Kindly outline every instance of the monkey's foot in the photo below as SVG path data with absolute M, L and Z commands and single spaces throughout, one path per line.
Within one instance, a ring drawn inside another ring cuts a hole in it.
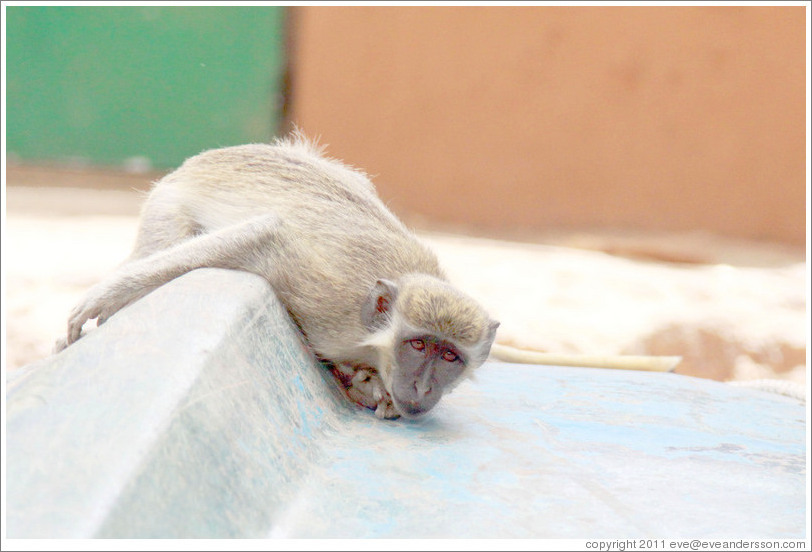
M 129 284 L 125 278 L 120 277 L 109 279 L 91 288 L 80 303 L 71 311 L 68 321 L 68 330 L 66 342 L 68 346 L 78 340 L 82 334 L 83 325 L 90 320 L 96 319 L 98 326 L 105 324 L 106 320 L 115 314 L 121 309 L 150 292 L 153 288 L 146 286 L 139 287 Z

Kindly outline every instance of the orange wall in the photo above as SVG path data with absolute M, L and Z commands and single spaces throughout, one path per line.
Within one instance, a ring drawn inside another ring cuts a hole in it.
M 294 7 L 293 27 L 292 120 L 327 144 L 329 153 L 367 171 L 396 213 L 428 215 L 446 223 L 465 223 L 501 230 L 595 227 L 664 230 L 705 230 L 732 236 L 804 243 L 805 231 L 805 10 L 801 7 Z

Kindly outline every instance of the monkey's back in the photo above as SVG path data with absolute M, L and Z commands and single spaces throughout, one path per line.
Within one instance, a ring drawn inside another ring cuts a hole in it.
M 365 335 L 360 320 L 360 306 L 375 281 L 380 278 L 396 280 L 405 273 L 423 273 L 445 279 L 434 254 L 386 208 L 376 194 L 373 185 L 364 174 L 325 157 L 303 138 L 269 144 L 255 144 L 211 150 L 189 159 L 178 169 L 157 183 L 142 213 L 142 232 L 148 232 L 146 221 L 160 219 L 160 224 L 173 224 L 175 228 L 163 230 L 170 235 L 207 233 L 243 222 L 258 216 L 271 214 L 278 218 L 278 230 L 267 247 L 268 266 L 264 274 L 319 354 L 328 358 L 336 358 L 346 344 L 347 334 Z M 151 211 L 161 215 L 150 217 Z

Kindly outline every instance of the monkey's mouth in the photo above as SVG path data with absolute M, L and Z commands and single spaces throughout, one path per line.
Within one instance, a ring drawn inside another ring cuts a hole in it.
M 401 415 L 407 418 L 413 419 L 421 417 L 426 414 L 429 410 L 424 410 L 417 406 L 399 405 L 396 404 L 396 408 Z
M 428 413 L 439 401 L 441 397 L 441 392 L 436 394 L 426 395 L 422 401 L 413 401 L 400 399 L 394 394 L 392 394 L 392 402 L 395 408 L 404 418 L 411 419 L 416 419 L 421 417 Z

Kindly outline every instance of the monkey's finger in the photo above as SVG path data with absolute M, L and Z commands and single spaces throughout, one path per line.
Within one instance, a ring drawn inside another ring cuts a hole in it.
M 392 403 L 387 400 L 379 403 L 375 411 L 376 418 L 385 419 L 396 419 L 400 417 L 400 415 L 395 409 Z
M 358 369 L 351 379 L 351 383 L 354 385 L 358 385 L 363 384 L 367 382 L 371 379 L 371 375 L 369 371 L 365 369 Z
M 77 341 L 80 337 L 83 323 L 78 322 L 71 320 L 68 325 L 67 338 L 67 346 Z
M 345 390 L 349 398 L 354 402 L 362 406 L 369 408 L 376 408 L 376 404 L 369 395 L 363 392 L 355 386 L 351 386 Z
M 52 351 L 52 354 L 56 354 L 68 347 L 68 343 L 66 338 L 60 338 L 55 341 Z
M 81 334 L 84 323 L 91 319 L 96 317 L 98 313 L 91 310 L 78 310 L 69 317 L 67 341 L 68 346 L 78 340 Z
M 66 346 L 72 344 L 78 340 L 81 334 L 81 327 L 78 330 L 73 327 L 69 327 L 66 342 Z

